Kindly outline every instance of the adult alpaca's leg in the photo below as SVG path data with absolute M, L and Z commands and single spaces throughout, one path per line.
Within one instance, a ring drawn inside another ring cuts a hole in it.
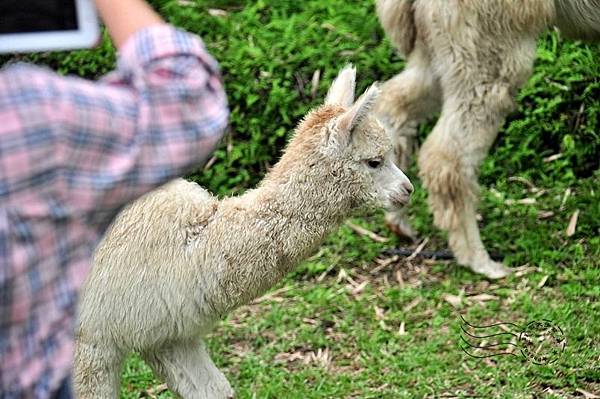
M 225 399 L 234 397 L 234 392 L 226 378 L 223 374 L 214 364 L 206 351 L 202 342 L 196 341 L 194 342 L 173 344 L 157 351 L 142 354 L 143 358 L 158 376 L 164 380 L 172 391 L 184 399 Z
M 464 112 L 473 102 L 483 100 L 479 98 L 451 98 L 448 105 L 444 106 L 439 120 L 422 147 L 419 156 L 419 174 L 428 192 L 428 203 L 434 217 L 434 223 L 440 228 L 448 231 L 449 243 L 457 262 L 491 278 L 505 277 L 509 271 L 501 264 L 491 260 L 481 240 L 476 220 L 476 206 L 478 195 L 477 172 L 480 163 L 496 135 L 501 113 L 492 107 L 477 111 L 479 115 L 486 111 L 487 117 L 477 122 Z
M 420 175 L 428 193 L 428 201 L 437 226 L 448 231 L 450 246 L 458 262 L 490 278 L 502 278 L 510 272 L 503 264 L 492 261 L 481 240 L 476 220 L 476 207 L 478 195 L 477 177 L 480 164 L 487 154 L 507 113 L 513 108 L 513 95 L 529 74 L 535 46 L 534 38 L 515 41 L 514 46 L 507 46 L 503 54 L 500 48 L 493 48 L 499 64 L 495 66 L 498 75 L 492 78 L 489 70 L 475 64 L 446 62 L 446 72 L 441 78 L 444 101 L 440 118 L 421 149 L 419 156 Z M 460 68 L 454 74 L 451 68 Z
M 381 87 L 381 91 L 375 110 L 377 116 L 392 135 L 397 165 L 404 171 L 410 166 L 411 157 L 416 149 L 416 138 L 418 125 L 438 111 L 440 104 L 440 92 L 439 85 L 430 66 L 430 61 L 421 42 L 417 41 L 414 48 L 409 57 L 404 71 L 384 83 Z M 416 235 L 405 217 L 406 207 L 400 210 L 386 213 L 386 221 L 389 227 L 397 234 L 414 239 Z

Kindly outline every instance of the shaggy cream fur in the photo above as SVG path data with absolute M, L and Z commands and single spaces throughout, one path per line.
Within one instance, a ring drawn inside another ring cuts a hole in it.
M 394 164 L 392 144 L 387 132 L 373 116 L 371 110 L 379 91 L 374 85 L 354 103 L 355 69 L 348 67 L 341 72 L 329 91 L 325 104 L 312 112 L 300 123 L 282 158 L 257 188 L 242 196 L 218 200 L 198 185 L 180 179 L 173 181 L 133 203 L 118 216 L 95 253 L 93 269 L 82 294 L 76 340 L 74 386 L 78 398 L 117 398 L 122 359 L 131 351 L 137 351 L 160 378 L 164 379 L 172 391 L 184 398 L 227 398 L 234 393 L 223 374 L 217 369 L 204 349 L 201 339 L 224 314 L 262 294 L 317 248 L 329 232 L 357 209 L 378 206 L 394 209 L 405 205 L 412 190 L 409 180 Z
M 441 116 L 421 149 L 418 160 L 421 178 L 428 191 L 428 201 L 437 226 L 448 231 L 449 243 L 458 262 L 490 278 L 504 277 L 510 271 L 503 264 L 491 260 L 481 240 L 476 218 L 478 192 L 477 175 L 480 164 L 486 155 L 507 115 L 514 107 L 513 96 L 531 74 L 537 36 L 552 23 L 563 29 L 563 33 L 586 39 L 600 39 L 600 0 L 377 0 L 377 12 L 384 29 L 407 62 L 405 70 L 384 84 L 376 108 L 376 113 L 382 122 L 392 133 L 397 160 L 401 168 L 406 168 L 414 150 L 417 125 L 441 110 Z M 401 210 L 387 213 L 386 219 L 391 228 L 399 234 L 413 237 L 414 233 Z

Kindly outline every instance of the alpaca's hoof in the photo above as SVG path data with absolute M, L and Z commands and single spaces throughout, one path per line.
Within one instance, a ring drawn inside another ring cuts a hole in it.
M 391 231 L 399 237 L 406 238 L 414 242 L 417 240 L 417 234 L 411 227 L 405 216 L 402 214 L 394 212 L 387 212 L 385 216 L 385 220 L 386 224 Z
M 475 263 L 469 266 L 470 269 L 476 273 L 483 275 L 489 279 L 499 279 L 505 277 L 512 271 L 501 263 L 493 261 L 489 258 L 484 261 Z

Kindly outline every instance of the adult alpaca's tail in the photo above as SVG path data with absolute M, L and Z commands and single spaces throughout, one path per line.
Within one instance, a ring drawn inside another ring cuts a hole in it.
M 413 6 L 414 0 L 376 0 L 376 9 L 378 17 L 382 25 L 384 30 L 389 37 L 392 43 L 398 50 L 400 54 L 405 59 L 413 51 L 416 35 L 416 27 L 414 17 L 414 11 Z

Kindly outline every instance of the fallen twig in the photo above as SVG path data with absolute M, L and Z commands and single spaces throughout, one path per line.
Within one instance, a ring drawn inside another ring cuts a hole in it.
M 407 261 L 411 261 L 412 260 L 422 252 L 425 246 L 428 242 L 429 241 L 429 237 L 426 237 L 417 247 L 413 252 L 412 254 L 408 256 L 405 260 Z
M 367 229 L 353 223 L 347 220 L 346 224 L 347 226 L 357 233 L 361 235 L 366 236 L 370 238 L 374 241 L 382 243 L 389 241 L 389 239 L 381 236 Z
M 376 262 L 380 264 L 379 265 L 369 271 L 370 274 L 376 274 L 390 265 L 398 261 L 400 257 L 396 256 L 392 256 L 392 257 L 382 260 L 380 260 L 376 259 Z

